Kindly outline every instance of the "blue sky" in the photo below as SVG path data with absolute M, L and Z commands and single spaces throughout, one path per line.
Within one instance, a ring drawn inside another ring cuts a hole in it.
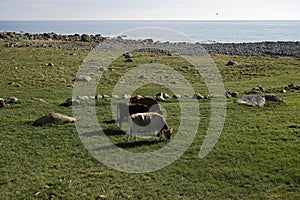
M 139 19 L 148 20 L 152 19 L 155 20 L 159 19 L 176 20 L 273 20 L 300 20 L 300 1 L 296 0 L 0 0 L 0 19 L 5 20 L 21 19 L 25 20 L 32 19 L 40 20 L 47 19 L 87 19 L 106 20 L 113 19 L 120 20 L 124 19 L 139 20 Z

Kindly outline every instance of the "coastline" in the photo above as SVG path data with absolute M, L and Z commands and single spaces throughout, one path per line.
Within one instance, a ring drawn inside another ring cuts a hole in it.
M 56 46 L 70 48 L 76 48 L 81 47 L 90 50 L 94 49 L 97 45 L 104 41 L 108 40 L 117 45 L 120 43 L 133 43 L 139 46 L 146 44 L 152 44 L 159 47 L 163 46 L 175 51 L 183 46 L 188 48 L 192 51 L 200 47 L 205 49 L 209 55 L 213 55 L 220 54 L 238 56 L 253 56 L 276 57 L 285 56 L 300 57 L 300 41 L 289 41 L 267 42 L 269 41 L 250 43 L 188 43 L 182 42 L 178 43 L 166 42 L 161 43 L 153 41 L 152 39 L 140 40 L 129 40 L 121 37 L 113 38 L 104 37 L 100 34 L 92 35 L 85 34 L 61 35 L 54 33 L 48 33 L 38 34 L 26 33 L 4 32 L 0 32 L 0 42 L 4 43 L 6 47 L 46 47 L 52 47 Z

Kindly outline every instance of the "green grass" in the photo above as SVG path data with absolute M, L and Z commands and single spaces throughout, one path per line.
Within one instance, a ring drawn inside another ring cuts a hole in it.
M 80 140 L 74 124 L 57 124 L 33 128 L 32 123 L 41 116 L 53 111 L 72 116 L 72 109 L 58 106 L 72 95 L 72 81 L 75 77 L 78 69 L 88 52 L 83 50 L 70 50 L 55 47 L 49 48 L 18 47 L 6 48 L 0 42 L 0 98 L 15 96 L 20 99 L 19 103 L 9 105 L 0 111 L 0 199 L 100 199 L 100 195 L 105 195 L 107 199 L 300 199 L 300 145 L 300 93 L 296 91 L 278 92 L 291 82 L 300 85 L 300 59 L 288 57 L 273 58 L 257 57 L 245 57 L 218 55 L 212 57 L 221 73 L 227 91 L 235 91 L 243 95 L 253 87 L 259 85 L 281 97 L 286 104 L 269 103 L 263 108 L 254 108 L 235 104 L 233 99 L 228 99 L 226 120 L 222 134 L 212 152 L 202 159 L 197 158 L 207 130 L 210 114 L 210 100 L 200 100 L 201 120 L 196 138 L 182 157 L 167 167 L 155 172 L 140 174 L 130 174 L 113 170 L 99 162 L 89 154 Z M 196 92 L 206 95 L 208 91 L 200 76 L 196 75 L 194 68 L 182 69 L 181 66 L 189 64 L 177 56 L 170 57 L 160 54 L 134 53 L 134 63 L 125 63 L 123 58 L 116 60 L 101 80 L 97 92 L 103 94 L 111 94 L 114 85 L 123 74 L 139 64 L 154 62 L 162 63 L 173 67 L 185 76 L 193 85 Z M 149 152 L 165 146 L 169 141 L 150 142 L 142 139 L 137 142 L 126 140 L 126 135 L 121 133 L 114 123 L 108 123 L 112 119 L 109 100 L 97 100 L 97 117 L 112 142 L 129 151 L 136 152 Z M 179 108 L 177 100 L 169 100 L 161 105 L 166 109 L 170 126 L 178 130 Z M 139 89 L 136 93 L 151 96 L 160 91 L 171 93 L 167 88 L 155 85 L 147 85 Z M 225 66 L 229 60 L 236 60 L 240 65 L 233 67 Z M 32 97 L 44 99 L 47 103 L 33 101 Z M 55 63 L 54 67 L 45 66 L 44 63 Z

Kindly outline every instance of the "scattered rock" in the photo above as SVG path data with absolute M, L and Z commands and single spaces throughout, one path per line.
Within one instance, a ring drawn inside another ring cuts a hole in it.
M 117 95 L 112 95 L 112 98 L 117 99 L 119 99 L 119 96 Z
M 147 79 L 149 78 L 145 75 L 141 75 L 138 79 L 143 80 Z
M 294 83 L 290 83 L 286 89 L 295 90 L 300 90 L 300 85 L 296 86 Z
M 98 71 L 102 73 L 103 72 L 105 71 L 105 68 L 102 66 L 101 66 Z
M 189 66 L 182 66 L 183 69 L 189 69 Z
M 155 41 L 152 39 L 144 39 L 143 42 L 150 44 L 151 44 Z
M 162 94 L 163 93 L 160 93 L 156 95 L 155 94 L 154 99 L 156 99 L 158 101 L 165 101 L 165 99 Z M 159 96 L 159 94 L 160 94 L 160 95 Z
M 192 98 L 195 99 L 204 99 L 204 98 L 201 94 L 197 93 L 195 94 L 194 94 Z
M 102 99 L 104 97 L 100 94 L 97 94 L 95 97 L 95 99 Z
M 225 99 L 226 97 L 224 93 L 224 95 L 220 94 L 210 94 L 206 96 L 205 99 L 223 99 L 221 98 Z
M 123 56 L 127 59 L 133 58 L 133 55 L 130 53 L 124 53 Z
M 77 96 L 76 99 L 79 100 L 86 100 L 91 99 L 87 96 Z
M 56 65 L 53 63 L 47 63 L 46 66 L 53 67 Z
M 239 64 L 237 62 L 233 61 L 229 61 L 227 64 L 227 66 L 238 66 Z
M 284 93 L 288 92 L 284 89 L 282 89 L 278 92 Z
M 265 105 L 266 101 L 266 100 L 263 96 L 257 95 L 255 96 L 245 96 L 240 98 L 235 101 L 237 103 L 246 105 L 256 107 L 263 107 Z
M 18 101 L 19 100 L 15 97 L 10 97 L 5 101 L 8 103 L 17 103 Z
M 44 103 L 46 103 L 46 101 L 40 98 L 37 98 L 33 97 L 32 100 L 37 101 Z
M 4 108 L 5 106 L 5 100 L 2 98 L 0 98 L 0 108 Z
M 267 94 L 269 95 L 264 95 L 265 100 L 268 102 L 283 103 L 284 103 L 282 99 L 279 97 L 275 95 Z
M 93 79 L 89 76 L 78 76 L 80 77 L 76 77 L 75 80 L 77 82 L 88 82 L 92 80 Z
M 80 104 L 80 100 L 78 99 L 68 98 L 65 102 L 61 104 L 61 106 L 68 107 L 72 106 L 76 106 Z
M 246 94 L 260 94 L 264 92 L 264 90 L 261 86 L 257 86 L 257 87 L 252 88 L 252 90 L 247 92 Z
M 87 34 L 83 34 L 82 36 L 81 34 L 81 41 L 85 42 L 89 42 L 91 40 L 91 36 Z
M 191 95 L 185 94 L 184 93 L 183 98 L 190 98 L 191 100 L 192 96 Z
M 131 97 L 131 95 L 127 94 L 123 94 L 121 98 L 124 99 L 130 99 Z
M 165 99 L 172 98 L 166 93 L 158 93 L 155 95 L 155 99 L 156 97 L 158 101 L 159 100 L 164 101 Z
M 33 124 L 33 126 L 42 126 L 47 124 L 62 123 L 71 123 L 77 120 L 75 118 L 64 115 L 57 113 L 50 113 L 49 115 L 43 116 L 36 120 Z
M 182 98 L 181 95 L 176 94 L 175 93 L 172 97 L 176 99 L 181 99 Z
M 237 98 L 239 95 L 239 93 L 237 92 L 226 92 L 225 95 L 227 98 L 234 97 L 232 98 Z
M 106 99 L 111 97 L 108 95 L 104 95 L 106 94 L 102 95 L 102 97 Z

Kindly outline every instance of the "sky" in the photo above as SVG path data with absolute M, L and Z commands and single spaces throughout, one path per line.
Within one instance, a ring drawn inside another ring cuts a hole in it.
M 300 20 L 300 0 L 0 0 L 0 20 Z

